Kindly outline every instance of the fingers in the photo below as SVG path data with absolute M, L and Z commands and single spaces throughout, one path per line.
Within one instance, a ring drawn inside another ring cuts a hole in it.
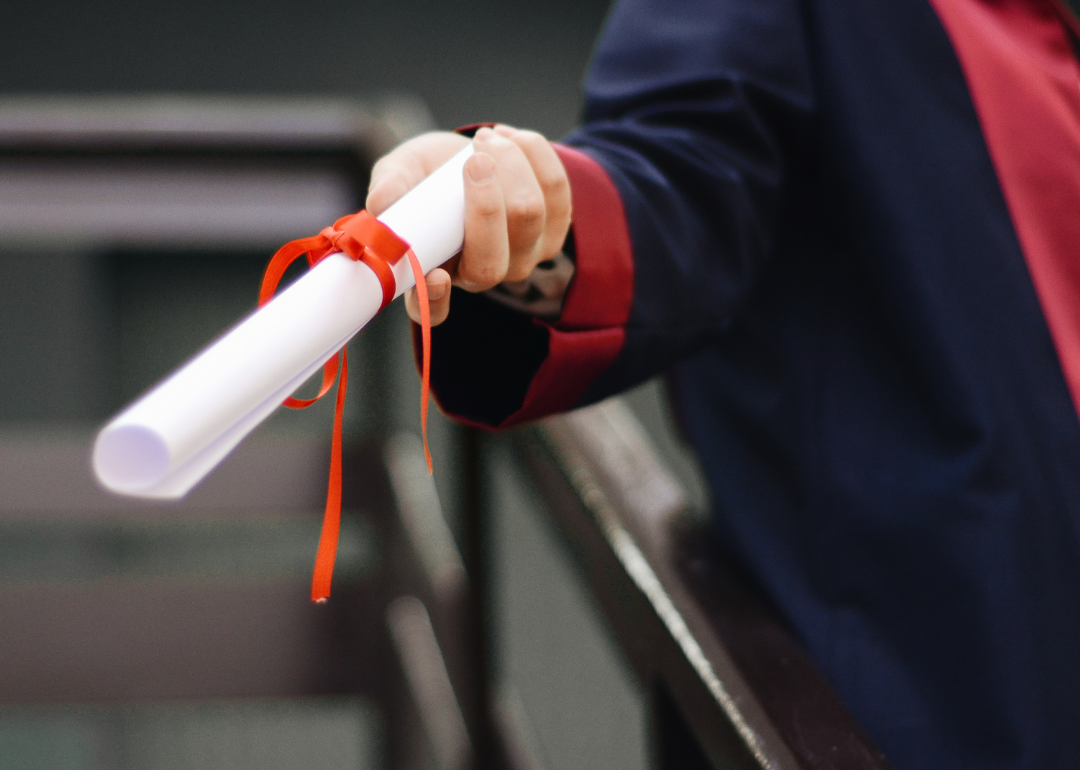
M 473 292 L 484 291 L 504 282 L 519 282 L 528 278 L 538 263 L 552 258 L 562 249 L 571 221 L 571 196 L 566 172 L 554 149 L 540 134 L 501 126 L 480 129 L 473 140 L 475 152 L 467 161 L 462 174 L 465 191 L 465 231 L 463 248 L 459 258 L 427 276 L 433 324 L 441 323 L 448 316 L 450 283 Z M 454 134 L 432 133 L 409 140 L 374 165 L 366 208 L 377 216 L 467 144 L 468 139 Z M 406 307 L 413 320 L 420 318 L 415 291 L 406 294 Z
M 444 132 L 435 132 L 422 135 L 404 143 L 376 162 L 372 170 L 366 206 L 367 210 L 375 216 L 379 215 L 411 189 L 469 143 L 469 139 L 462 136 Z
M 502 274 L 508 280 L 524 280 L 541 259 L 540 250 L 546 219 L 546 210 L 544 193 L 528 158 L 520 146 L 509 138 L 491 129 L 482 129 L 475 134 L 474 145 L 477 152 L 489 155 L 494 160 L 503 196 L 508 243 L 508 261 Z M 470 255 L 467 251 L 463 258 L 463 264 L 468 261 Z
M 445 322 L 449 312 L 451 279 L 449 274 L 441 268 L 435 268 L 426 277 L 426 283 L 428 292 L 432 327 Z M 405 294 L 405 306 L 411 320 L 420 324 L 420 313 L 418 297 L 415 288 L 410 288 Z
M 539 250 L 539 261 L 549 260 L 561 251 L 567 235 L 572 217 L 571 196 L 569 181 L 562 163 L 551 144 L 539 133 L 499 125 L 494 131 L 514 142 L 522 151 L 529 163 L 543 194 L 545 210 L 545 223 Z M 511 280 L 523 280 L 525 276 L 514 278 L 507 277 Z
M 495 160 L 485 152 L 477 152 L 466 161 L 463 176 L 465 191 L 465 232 L 462 253 L 454 271 L 454 284 L 473 292 L 488 290 L 504 280 L 509 262 L 510 246 L 504 190 Z

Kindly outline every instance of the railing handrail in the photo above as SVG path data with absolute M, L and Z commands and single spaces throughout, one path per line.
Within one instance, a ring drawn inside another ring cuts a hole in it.
M 675 702 L 708 759 L 717 767 L 747 767 L 775 770 L 886 770 L 889 766 L 774 612 L 725 568 L 704 525 L 690 516 L 679 484 L 661 461 L 636 417 L 620 399 L 545 420 L 524 435 L 525 457 L 551 513 L 566 535 L 632 667 L 648 688 L 661 686 Z

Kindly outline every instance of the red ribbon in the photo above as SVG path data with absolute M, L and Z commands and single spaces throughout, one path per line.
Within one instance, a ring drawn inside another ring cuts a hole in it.
M 313 267 L 330 254 L 340 252 L 369 266 L 380 281 L 383 296 L 380 310 L 392 301 L 396 293 L 396 282 L 392 268 L 404 255 L 408 258 L 416 284 L 420 308 L 422 333 L 421 418 L 424 447 L 429 473 L 433 472 L 427 437 L 427 419 L 430 373 L 430 309 L 425 277 L 417 258 L 407 243 L 365 210 L 357 213 L 343 217 L 316 236 L 291 241 L 280 248 L 270 261 L 263 276 L 258 303 L 260 307 L 271 300 L 284 273 L 295 260 L 306 253 L 309 266 Z M 320 392 L 312 399 L 286 398 L 283 405 L 300 410 L 310 406 L 327 394 L 336 380 L 340 361 L 341 377 L 336 399 L 327 500 L 312 581 L 312 600 L 321 603 L 328 599 L 340 532 L 342 473 L 342 416 L 347 383 L 347 356 L 344 348 L 324 365 Z

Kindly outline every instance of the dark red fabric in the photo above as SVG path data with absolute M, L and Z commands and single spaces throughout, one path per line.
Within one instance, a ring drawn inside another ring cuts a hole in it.
M 1051 0 L 931 0 L 955 48 L 979 116 L 981 127 L 1075 405 L 1080 412 L 1080 70 L 1073 52 L 1063 11 Z
M 550 326 L 549 354 L 533 379 L 520 409 L 508 418 L 501 427 L 532 420 L 574 407 L 589 384 L 615 360 L 625 341 L 625 325 L 629 317 L 633 293 L 634 269 L 629 231 L 621 199 L 616 188 L 600 165 L 585 154 L 564 146 L 554 146 L 567 172 L 571 185 L 576 271 L 566 296 L 560 320 Z
M 567 294 L 558 327 L 565 330 L 625 326 L 629 317 L 633 297 L 634 269 L 630 236 L 622 201 L 617 189 L 601 166 L 586 154 L 562 145 L 554 145 L 571 182 L 576 262 L 575 276 Z

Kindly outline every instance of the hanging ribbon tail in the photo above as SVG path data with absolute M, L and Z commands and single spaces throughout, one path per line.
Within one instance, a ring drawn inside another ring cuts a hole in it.
M 430 383 L 431 318 L 429 297 L 424 274 L 417 257 L 410 248 L 406 253 L 414 276 L 421 318 L 422 362 L 421 375 L 421 424 L 424 449 L 429 475 L 433 474 L 433 465 L 429 448 L 427 431 Z
M 311 596 L 313 602 L 324 603 L 329 599 L 340 531 L 342 488 L 342 426 L 343 410 L 347 386 L 347 354 L 343 348 L 341 352 L 341 372 L 336 397 L 327 500 L 313 574 Z
M 259 294 L 259 307 L 270 301 L 287 269 L 297 259 L 306 253 L 311 267 L 338 250 L 370 267 L 381 285 L 383 297 L 381 308 L 387 306 L 397 294 L 393 266 L 403 255 L 407 255 L 416 285 L 420 308 L 422 333 L 421 418 L 425 456 L 430 474 L 433 470 L 427 435 L 430 382 L 431 315 L 425 276 L 417 258 L 407 244 L 373 216 L 364 210 L 342 218 L 318 235 L 288 242 L 273 256 L 265 271 Z M 340 532 L 342 485 L 342 432 L 343 410 L 347 388 L 347 355 L 343 348 L 338 355 L 324 363 L 321 389 L 313 399 L 286 398 L 283 405 L 299 409 L 309 407 L 328 393 L 341 370 L 336 398 L 327 499 L 313 575 L 311 597 L 315 603 L 325 603 L 329 597 Z

